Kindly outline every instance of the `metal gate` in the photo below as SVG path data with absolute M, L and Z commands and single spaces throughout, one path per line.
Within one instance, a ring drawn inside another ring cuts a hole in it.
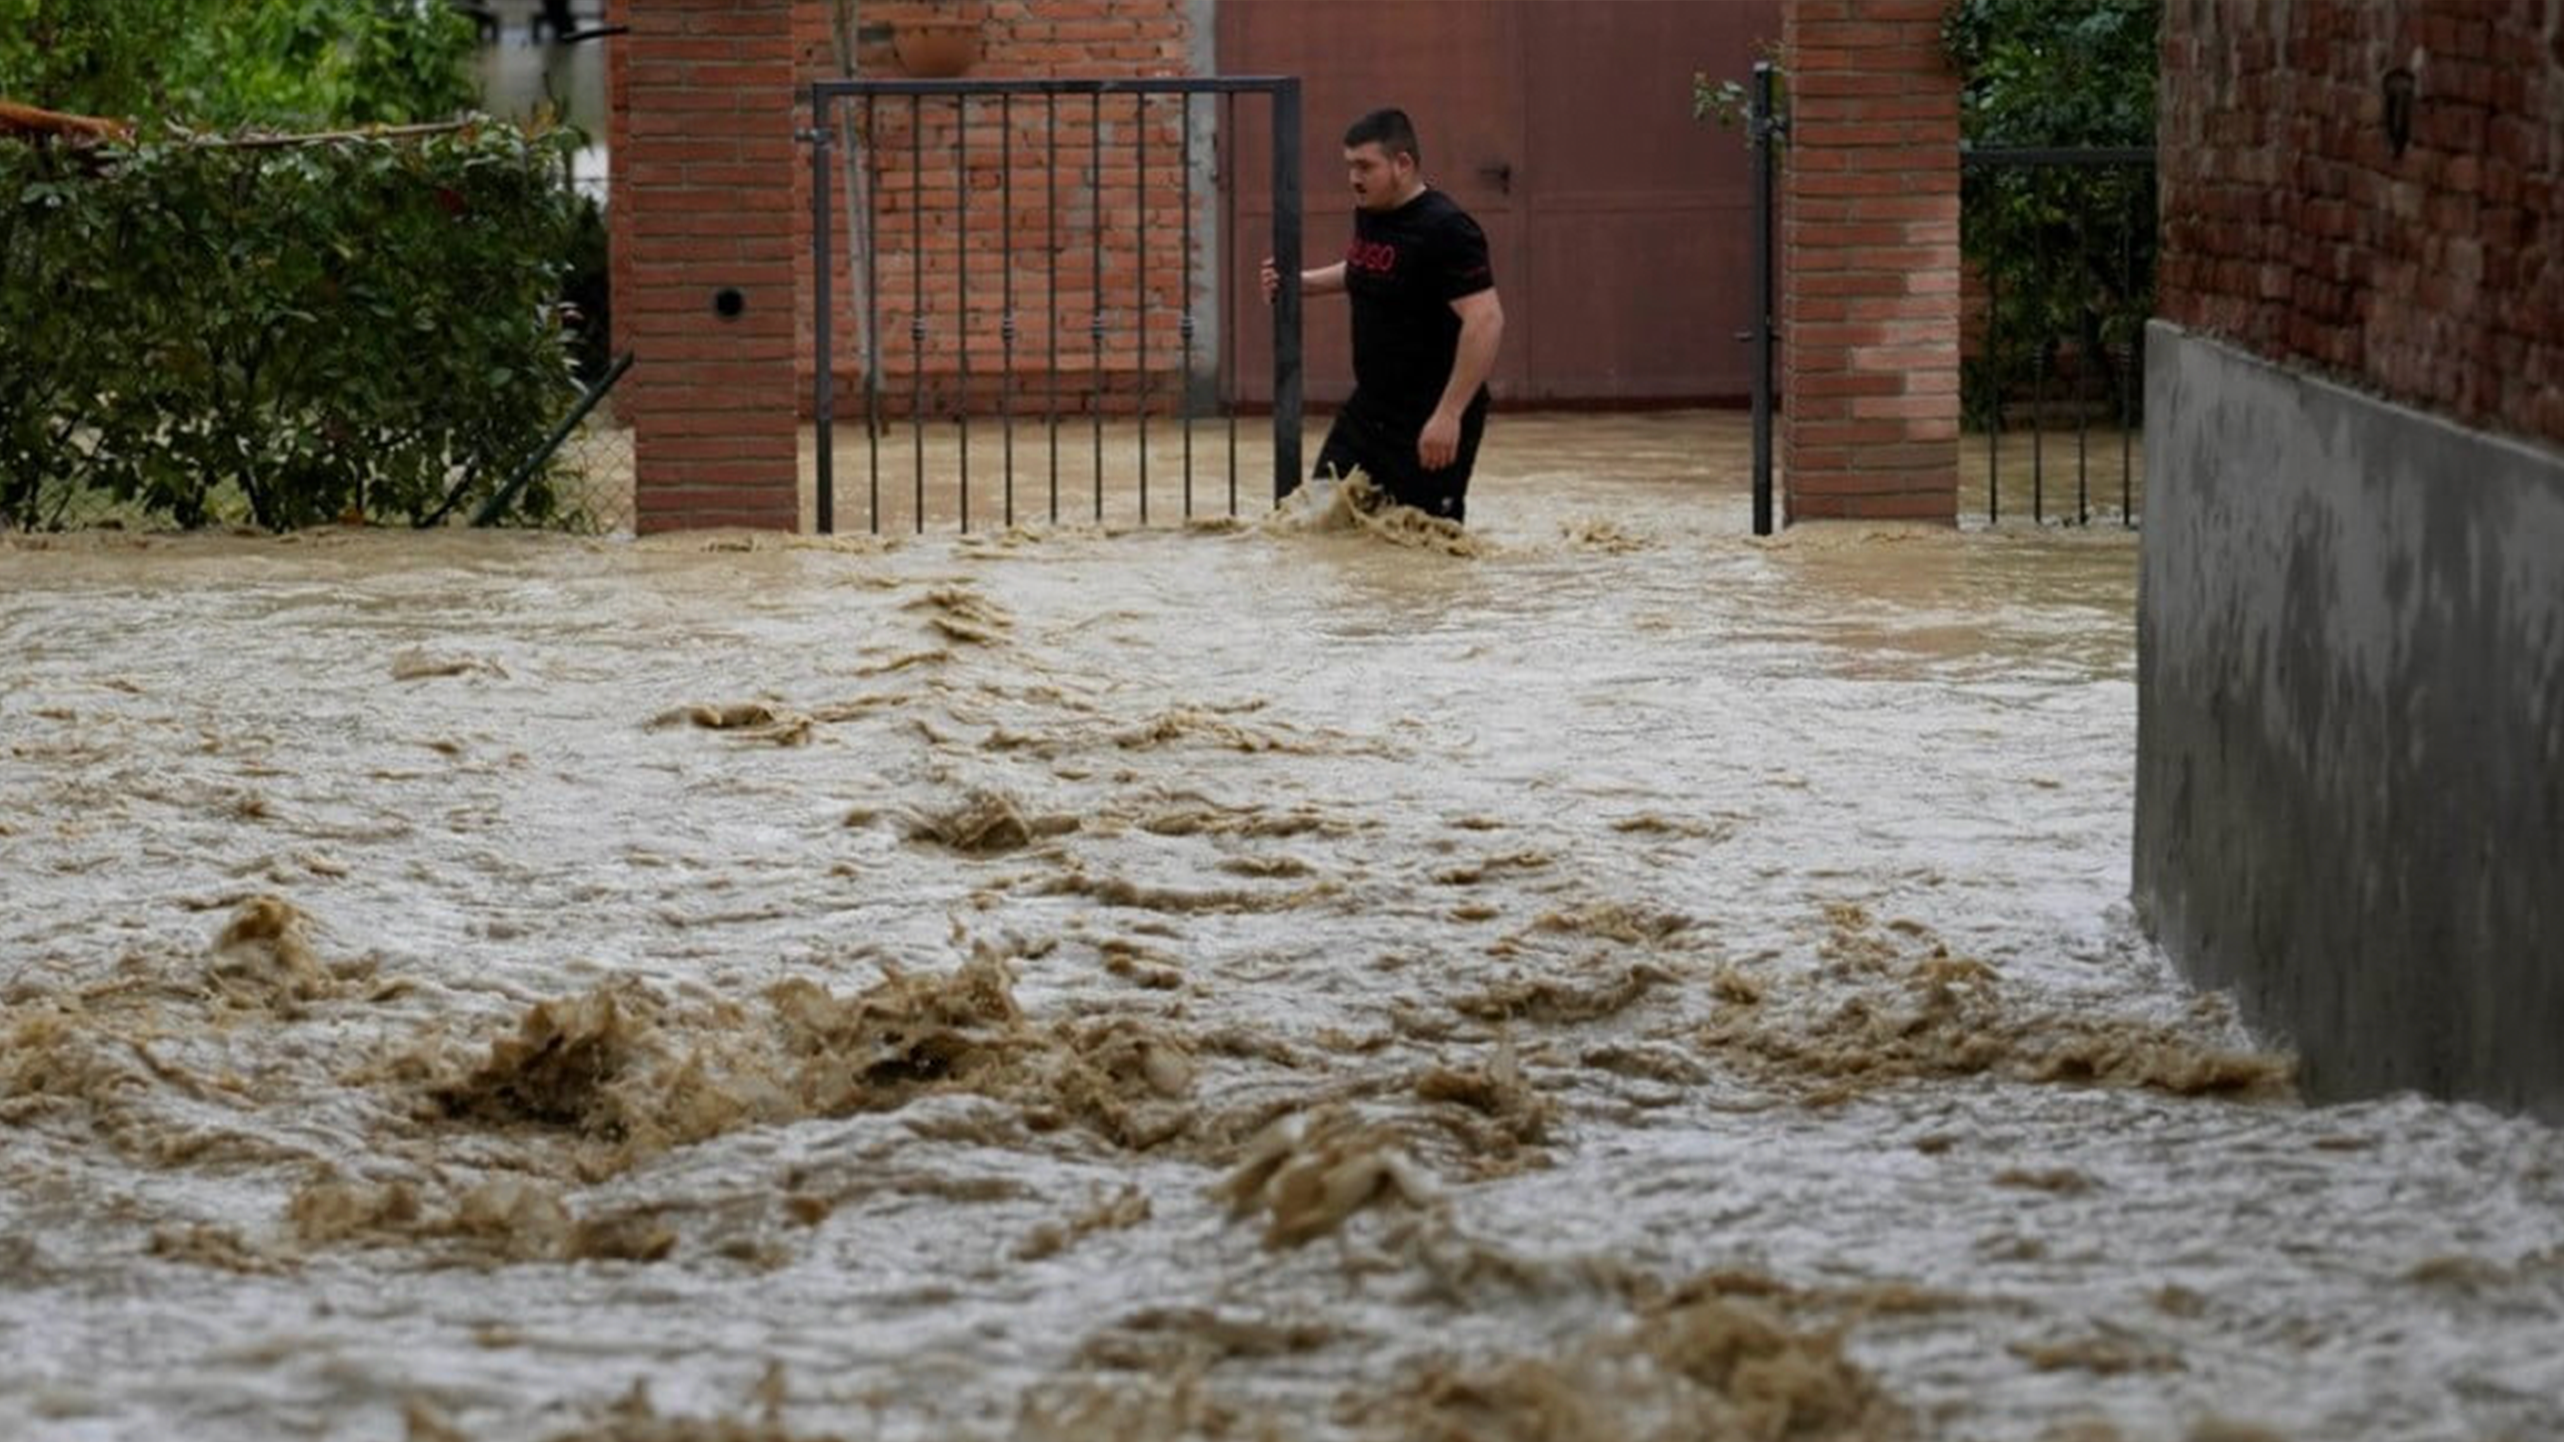
M 1962 148 L 1962 255 L 1984 283 L 1981 310 L 1971 304 L 1974 346 L 1963 345 L 1962 421 L 1984 437 L 1987 524 L 2026 509 L 2033 523 L 2088 523 L 2115 500 L 2118 522 L 2136 527 L 2143 504 L 2137 486 L 2145 323 L 2152 310 L 2157 218 L 2154 151 L 2148 147 Z M 2027 466 L 2017 452 L 2008 471 L 2002 450 L 2005 432 L 2027 432 Z M 2116 451 L 2117 485 L 2095 470 L 2096 441 L 2105 473 L 2110 451 Z M 2067 505 L 2064 452 L 2071 443 L 2072 506 Z M 2061 452 L 2051 477 L 2050 448 Z
M 1963 290 L 1962 422 L 1984 440 L 1986 524 L 2025 510 L 2034 524 L 2087 523 L 2114 507 L 2121 525 L 2138 525 L 2144 324 L 2152 309 L 2156 216 L 2154 152 L 2147 148 L 1962 148 L 1962 263 L 1968 272 Z M 1777 340 L 1774 175 L 1784 153 L 1789 121 L 1776 101 L 1774 67 L 1755 64 L 1745 114 L 1753 161 L 1753 275 L 1756 323 L 1735 336 L 1752 347 L 1752 525 L 1759 536 L 1773 528 L 1773 348 Z M 2049 457 L 2071 447 L 2071 502 L 2067 504 L 2064 455 Z M 2026 440 L 2006 462 L 2005 432 Z M 2116 451 L 2116 486 L 2105 473 L 2111 451 Z
M 845 173 L 846 284 L 853 288 L 864 429 L 864 510 L 869 530 L 885 528 L 885 443 L 905 422 L 905 505 L 918 532 L 949 514 L 967 531 L 978 516 L 1010 526 L 1029 515 L 1107 517 L 1107 420 L 1120 457 L 1136 432 L 1135 519 L 1152 523 L 1152 422 L 1170 414 L 1180 432 L 1180 514 L 1189 519 L 1210 498 L 1236 515 L 1242 470 L 1235 371 L 1242 326 L 1208 300 L 1240 265 L 1242 238 L 1197 215 L 1197 201 L 1215 198 L 1196 176 L 1206 158 L 1219 185 L 1234 175 L 1239 98 L 1269 103 L 1274 214 L 1269 252 L 1284 280 L 1272 306 L 1271 479 L 1275 498 L 1298 482 L 1302 440 L 1300 84 L 1296 76 L 1120 79 L 840 80 L 813 84 L 812 261 L 817 530 L 836 529 L 839 168 Z M 1087 465 L 1064 464 L 1062 437 L 1083 418 Z M 1028 459 L 1016 447 L 1018 423 L 1040 426 L 1041 450 Z M 974 500 L 974 418 L 982 452 L 982 491 Z M 1208 447 L 1196 445 L 1205 418 L 1219 428 Z M 1207 321 L 1217 334 L 1210 354 L 1200 345 Z M 1177 256 L 1170 287 L 1164 264 L 1169 243 Z

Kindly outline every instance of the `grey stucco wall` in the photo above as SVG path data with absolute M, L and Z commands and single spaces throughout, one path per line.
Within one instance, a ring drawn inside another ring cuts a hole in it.
M 2143 923 L 2193 981 L 2233 990 L 2250 1021 L 2300 1049 L 2308 1094 L 2327 1099 L 2409 1088 L 2479 1099 L 2564 1121 L 2564 455 L 2467 429 L 2273 366 L 2217 341 L 2158 322 L 2148 338 L 2145 504 L 2138 641 L 2140 683 L 2134 893 Z

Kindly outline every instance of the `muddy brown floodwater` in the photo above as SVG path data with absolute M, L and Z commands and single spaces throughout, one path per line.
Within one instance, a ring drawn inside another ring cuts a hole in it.
M 1247 525 L 826 543 L 381 534 L 0 543 L 0 1437 L 54 1439 L 474 1438 L 2549 1439 L 2564 1435 L 2564 1141 L 2534 1123 L 2412 1098 L 2313 1109 L 2293 1098 L 2288 1061 L 2172 977 L 2128 917 L 2134 538 L 1813 530 L 1755 544 L 1732 479 L 1687 479 L 1699 421 L 1506 424 L 1462 544 L 1425 528 Z

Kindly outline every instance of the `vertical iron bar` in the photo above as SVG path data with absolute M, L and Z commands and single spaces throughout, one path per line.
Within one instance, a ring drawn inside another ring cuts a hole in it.
M 1753 306 L 1752 327 L 1752 531 L 1757 536 L 1773 534 L 1773 397 L 1774 251 L 1772 234 L 1774 177 L 1773 126 L 1774 66 L 1767 60 L 1753 64 L 1748 123 L 1752 147 L 1752 236 Z
M 2134 415 L 2133 388 L 2143 332 L 2141 321 L 2126 343 L 2126 354 L 2121 366 L 2121 394 L 2118 420 L 2122 436 L 2122 526 L 2134 526 L 2132 487 Z M 2138 289 L 2134 256 L 2136 225 L 2124 196 L 2120 208 L 2123 249 L 2123 292 L 2133 300 Z M 2141 213 L 2151 218 L 2153 211 L 2149 204 Z M 2131 309 L 2123 306 L 2123 319 Z M 2142 196 L 2142 188 L 2130 187 Z
M 2079 334 L 2074 401 L 2077 421 L 2076 475 L 2077 525 L 2089 525 L 2088 474 L 2089 410 L 2085 380 L 2096 358 L 2084 353 Z M 2082 205 L 2091 199 L 2091 171 L 2078 168 L 2068 172 L 2073 184 L 2079 188 L 2075 196 L 2072 292 L 2076 297 L 2078 323 L 2088 314 L 2089 276 L 2086 260 L 2088 232 Z
M 1179 119 L 1181 186 L 1180 338 L 1182 354 L 1179 382 L 1179 396 L 1183 433 L 1183 513 L 1188 522 L 1193 515 L 1194 447 L 1194 411 L 1193 398 L 1195 326 L 1193 280 L 1193 133 L 1191 127 L 1191 94 L 1179 96 Z
M 2040 336 L 2035 340 L 2034 363 L 2033 458 L 2033 491 L 2032 506 L 2034 525 L 2044 525 L 2044 439 L 2047 387 L 2047 359 L 2051 336 Z M 2042 219 L 2034 224 L 2032 280 L 2039 322 L 2036 330 L 2051 331 L 2053 320 L 2042 285 L 2049 279 L 2047 227 Z M 2029 178 L 2039 186 L 2039 200 L 2046 200 L 2043 182 L 2046 171 L 2033 167 Z
M 1984 274 L 1988 300 L 1986 360 L 1988 374 L 1986 427 L 1988 447 L 1988 526 L 1999 524 L 1999 439 L 2004 424 L 2007 369 L 2001 346 L 2000 320 L 2001 266 L 1988 266 Z M 1988 170 L 1984 188 L 1999 191 L 2001 171 Z M 1986 203 L 1990 207 L 1999 202 L 1999 195 Z
M 1001 99 L 1002 326 L 1003 360 L 1000 389 L 1000 420 L 1003 437 L 1003 524 L 1010 529 L 1014 526 L 1015 439 L 1011 403 L 1012 386 L 1015 376 L 1017 325 L 1014 290 L 1014 221 L 1012 175 L 1012 95 L 1011 91 Z
M 1092 300 L 1090 314 L 1090 342 L 1093 384 L 1089 405 L 1092 415 L 1094 516 L 1099 525 L 1103 519 L 1104 472 L 1103 465 L 1103 435 L 1105 383 L 1104 352 L 1105 321 L 1104 317 L 1103 244 L 1105 220 L 1103 189 L 1102 120 L 1102 96 L 1100 90 L 1090 97 L 1090 216 Z
M 957 189 L 954 234 L 958 315 L 956 323 L 957 385 L 958 495 L 960 530 L 966 534 L 971 527 L 969 415 L 972 407 L 970 365 L 968 351 L 971 320 L 968 257 L 970 194 L 967 147 L 970 102 L 967 96 L 956 96 L 955 176 Z
M 1242 397 L 1241 377 L 1242 329 L 1233 303 L 1237 297 L 1237 208 L 1233 203 L 1223 210 L 1221 231 L 1223 252 L 1221 271 L 1222 297 L 1229 307 L 1222 335 L 1224 353 L 1228 503 L 1230 515 L 1236 515 L 1238 507 L 1239 414 Z M 1223 118 L 1219 134 L 1220 172 L 1229 197 L 1238 195 L 1235 151 L 1237 96 L 1232 92 L 1222 97 Z
M 1274 255 L 1281 282 L 1275 304 L 1274 357 L 1275 496 L 1276 502 L 1298 482 L 1301 473 L 1303 385 L 1301 264 L 1302 240 L 1301 153 L 1301 95 L 1297 76 L 1280 79 L 1273 93 L 1273 133 Z
M 823 99 L 814 86 L 812 103 L 813 225 L 812 239 L 814 359 L 813 408 L 816 449 L 815 530 L 822 535 L 833 534 L 834 480 L 833 425 L 833 239 L 831 178 L 832 136 L 838 105 L 834 97 Z
M 1149 521 L 1149 407 L 1151 399 L 1148 342 L 1152 277 L 1148 267 L 1149 205 L 1151 194 L 1148 172 L 1148 95 L 1135 95 L 1135 206 L 1137 227 L 1135 260 L 1137 293 L 1137 405 L 1139 521 L 1144 528 Z
M 924 296 L 925 248 L 922 218 L 922 96 L 911 94 L 911 158 L 912 306 L 911 324 L 913 375 L 911 420 L 914 508 L 913 525 L 918 534 L 924 531 L 925 494 L 924 421 L 926 409 L 926 366 L 925 349 L 928 333 Z
M 1060 518 L 1060 431 L 1058 401 L 1061 369 L 1059 287 L 1061 249 L 1058 236 L 1059 96 L 1055 93 L 1046 98 L 1046 239 L 1048 294 L 1047 323 L 1048 362 L 1045 395 L 1045 423 L 1048 447 L 1049 522 L 1056 527 Z
M 881 189 L 877 121 L 877 97 L 867 93 L 864 104 L 864 130 L 862 138 L 867 179 L 863 203 L 865 214 L 863 241 L 865 253 L 866 419 L 868 461 L 869 527 L 877 535 L 881 529 L 881 465 L 880 438 L 883 427 L 881 359 L 887 351 L 880 341 L 879 272 L 878 260 L 880 227 L 877 206 Z

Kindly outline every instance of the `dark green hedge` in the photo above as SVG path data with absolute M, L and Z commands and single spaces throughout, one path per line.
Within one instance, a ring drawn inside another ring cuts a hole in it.
M 311 129 L 348 125 L 443 120 L 473 108 L 475 26 L 449 0 L 0 0 L 0 97 L 51 109 L 137 121 L 147 133 L 175 127 L 218 129 L 247 125 Z
M 442 135 L 267 147 L 171 140 L 85 153 L 0 141 L 0 525 L 43 527 L 96 519 L 102 505 L 127 523 L 191 526 L 237 519 L 280 530 L 358 514 L 382 522 L 431 512 L 459 478 L 485 491 L 531 452 L 574 397 L 570 341 L 558 301 L 581 205 L 565 177 L 574 136 L 479 122 Z M 556 500 L 540 478 L 519 505 L 542 520 Z

